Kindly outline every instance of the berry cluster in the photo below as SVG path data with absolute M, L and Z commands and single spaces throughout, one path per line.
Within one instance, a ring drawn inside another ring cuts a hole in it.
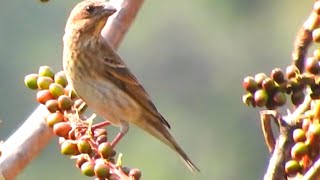
M 38 74 L 30 74 L 25 77 L 25 83 L 27 87 L 34 90 L 38 90 L 37 95 L 37 101 L 42 104 L 45 105 L 50 113 L 46 118 L 46 123 L 53 128 L 54 134 L 58 136 L 62 154 L 72 156 L 72 158 L 76 159 L 76 166 L 81 169 L 82 173 L 87 176 L 95 176 L 99 179 L 117 180 L 120 179 L 132 179 L 139 180 L 141 176 L 141 171 L 135 168 L 131 169 L 127 167 L 122 167 L 121 162 L 121 153 L 118 157 L 117 162 L 115 159 L 116 152 L 108 141 L 107 132 L 103 127 L 109 124 L 107 121 L 96 124 L 92 124 L 93 116 L 88 118 L 83 114 L 87 106 L 81 98 L 79 98 L 69 85 L 63 71 L 61 71 L 55 74 L 51 68 L 47 66 L 40 66 Z
M 319 160 L 320 154 L 320 48 L 316 49 L 310 57 L 305 57 L 307 50 L 312 42 L 316 43 L 320 43 L 320 1 L 316 1 L 311 15 L 304 25 L 303 32 L 297 38 L 301 40 L 297 43 L 295 51 L 299 53 L 300 63 L 294 59 L 293 63 L 286 68 L 285 72 L 278 68 L 273 69 L 269 76 L 264 73 L 259 73 L 254 76 L 249 76 L 244 78 L 242 85 L 246 92 L 243 96 L 243 100 L 244 104 L 254 107 L 264 107 L 280 115 L 278 108 L 288 105 L 288 96 L 290 99 L 290 104 L 294 105 L 293 112 L 285 116 L 280 116 L 285 123 L 277 122 L 280 128 L 286 126 L 291 128 L 289 138 L 293 142 L 283 151 L 287 152 L 288 158 L 282 163 L 279 161 L 283 167 L 285 172 L 288 177 L 296 177 L 297 179 L 313 169 L 312 166 Z M 287 118 L 292 118 L 289 120 L 284 120 Z
M 298 173 L 302 174 L 306 173 L 309 168 L 319 159 L 320 145 L 320 100 L 314 100 L 311 105 L 311 109 L 305 112 L 304 115 L 299 124 L 299 127 L 294 130 L 292 134 L 292 139 L 294 140 L 294 144 L 291 148 L 291 160 L 287 161 L 285 165 L 285 170 L 288 175 L 295 175 Z
M 311 110 L 305 112 L 305 116 L 302 120 L 298 128 L 294 129 L 293 134 L 292 132 L 292 137 L 295 143 L 291 148 L 291 160 L 287 161 L 285 165 L 285 170 L 288 175 L 295 175 L 298 173 L 302 174 L 306 173 L 313 163 L 319 159 L 320 146 L 320 100 L 315 100 L 312 104 Z
M 301 74 L 297 67 L 293 65 L 288 66 L 286 69 L 286 73 L 284 74 L 281 69 L 277 68 L 273 69 L 269 78 L 265 73 L 257 73 L 254 77 L 250 76 L 245 77 L 243 81 L 243 87 L 247 92 L 243 97 L 243 101 L 246 105 L 256 107 L 265 107 L 268 109 L 275 109 L 282 106 L 286 104 L 287 99 L 286 94 L 291 96 L 291 100 L 292 104 L 296 106 L 300 105 L 303 101 L 305 97 L 305 91 L 307 88 L 310 92 L 310 97 L 313 99 L 320 99 L 320 68 L 319 61 L 314 58 L 307 58 L 305 67 L 307 72 Z M 319 52 L 320 56 L 320 49 L 316 49 L 315 52 Z

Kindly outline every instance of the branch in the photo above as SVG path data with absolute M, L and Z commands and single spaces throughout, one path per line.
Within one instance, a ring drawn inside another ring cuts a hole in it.
M 53 136 L 52 129 L 47 126 L 44 120 L 49 113 L 47 109 L 42 105 L 39 105 L 35 110 L 18 130 L 13 134 L 2 144 L 1 149 L 2 154 L 0 158 L 0 179 L 12 180 L 39 154 Z M 108 41 L 110 45 L 117 49 L 125 34 L 134 20 L 138 11 L 143 3 L 143 0 L 111 0 L 109 3 L 118 9 L 117 13 L 109 19 L 102 34 Z
M 124 36 L 128 30 L 136 16 L 138 12 L 144 1 L 145 0 L 110 0 L 110 4 L 112 4 L 117 10 L 117 12 L 111 17 L 110 18 L 106 24 L 106 25 L 102 32 L 102 36 L 105 38 L 114 49 L 118 49 L 119 46 Z
M 265 172 L 264 180 L 285 180 L 286 175 L 284 167 L 285 162 L 286 162 L 291 158 L 290 155 L 290 150 L 294 142 L 291 136 L 291 135 L 293 131 L 296 127 L 289 124 L 285 121 L 283 117 L 275 117 L 274 113 L 270 114 L 266 114 L 269 112 L 265 112 L 264 117 L 269 116 L 269 120 L 271 119 L 270 115 L 277 119 L 277 122 L 279 126 L 279 135 L 276 141 L 276 143 L 269 162 L 268 168 L 266 174 Z
M 296 39 L 294 43 L 294 49 L 292 54 L 292 58 L 293 64 L 297 66 L 300 72 L 302 73 L 304 69 L 304 63 L 305 57 L 307 53 L 308 47 L 311 45 L 312 41 L 312 31 L 318 26 L 320 22 L 319 21 L 318 15 L 316 12 L 312 11 L 312 12 L 299 31 L 296 37 Z

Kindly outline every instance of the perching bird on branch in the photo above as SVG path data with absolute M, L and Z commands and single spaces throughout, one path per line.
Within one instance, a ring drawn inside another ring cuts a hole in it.
M 120 127 L 120 131 L 111 144 L 115 146 L 119 141 L 128 131 L 130 123 L 134 124 L 160 140 L 178 153 L 192 171 L 200 171 L 192 162 L 187 155 L 176 142 L 169 132 L 170 125 L 157 110 L 146 91 L 130 71 L 122 60 L 108 44 L 101 34 L 102 29 L 108 19 L 116 10 L 104 0 L 85 0 L 76 5 L 71 12 L 66 25 L 63 40 L 64 44 L 63 55 L 63 67 L 68 80 L 76 92 L 87 104 L 92 109 L 112 124 Z

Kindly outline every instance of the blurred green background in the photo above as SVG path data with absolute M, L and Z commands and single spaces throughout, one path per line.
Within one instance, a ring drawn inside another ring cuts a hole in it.
M 263 71 L 268 73 L 275 67 L 283 68 L 289 63 L 295 34 L 311 10 L 313 1 L 287 0 L 280 1 L 274 0 L 174 0 L 147 0 L 121 46 L 119 52 L 123 58 L 151 95 L 160 112 L 167 118 L 172 127 L 172 133 L 191 158 L 202 169 L 200 174 L 191 174 L 175 153 L 159 142 L 133 126 L 117 148 L 118 152 L 124 153 L 124 164 L 133 167 L 139 167 L 143 172 L 143 179 L 152 180 L 168 179 L 201 180 L 225 180 L 242 179 L 251 180 L 262 179 L 269 157 L 261 132 L 258 111 L 244 106 L 241 99 L 243 92 L 241 85 L 243 77 Z M 6 0 L 0 3 L 0 118 L 4 121 L 0 126 L 1 139 L 5 139 L 20 126 L 37 105 L 35 98 L 35 93 L 24 87 L 23 79 L 26 74 L 37 71 L 40 65 L 50 65 L 56 70 L 61 70 L 62 42 L 63 29 L 70 10 L 79 1 L 52 0 L 47 4 L 42 4 L 35 0 L 28 1 Z M 40 179 L 54 180 L 59 179 L 86 179 L 67 157 L 60 155 L 56 137 L 49 146 L 29 165 L 17 179 L 29 180 Z M 111 128 L 110 132 L 117 133 L 117 128 Z

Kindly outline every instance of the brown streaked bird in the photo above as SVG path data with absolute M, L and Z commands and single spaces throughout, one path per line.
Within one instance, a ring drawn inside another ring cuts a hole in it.
M 111 146 L 115 146 L 119 141 L 128 131 L 129 127 L 129 123 L 133 124 L 149 133 L 166 144 L 171 148 L 178 153 L 192 171 L 199 171 L 179 145 L 176 142 L 169 132 L 170 125 L 157 110 L 146 91 L 130 71 L 122 60 L 107 43 L 105 39 L 101 36 L 101 32 L 107 20 L 116 10 L 107 2 L 103 0 L 86 0 L 77 4 L 71 12 L 66 25 L 63 40 L 64 44 L 63 55 L 63 67 L 68 80 L 76 92 L 87 104 L 93 110 L 112 124 L 120 127 L 120 131 L 113 141 Z

